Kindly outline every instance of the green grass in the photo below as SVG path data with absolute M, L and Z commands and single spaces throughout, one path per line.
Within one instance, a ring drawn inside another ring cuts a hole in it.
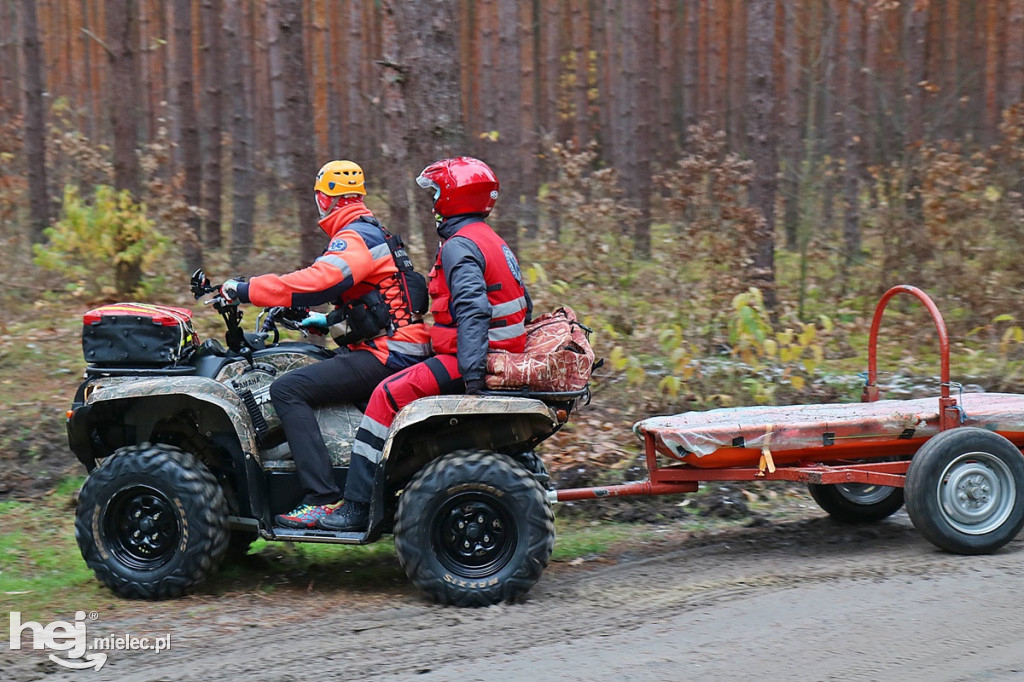
M 64 504 L 65 498 L 60 498 L 60 505 L 56 501 L 44 503 L 8 502 L 0 504 L 0 528 L 6 529 L 0 536 L 0 611 L 17 610 L 33 614 L 67 612 L 82 608 L 82 605 L 105 599 L 102 589 L 82 560 L 74 539 L 73 514 Z

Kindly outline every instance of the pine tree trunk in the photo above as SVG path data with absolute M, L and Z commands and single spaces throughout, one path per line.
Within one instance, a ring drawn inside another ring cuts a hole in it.
M 845 199 L 843 237 L 844 245 L 844 262 L 848 265 L 859 258 L 861 246 L 859 200 L 859 193 L 861 146 L 861 103 L 857 97 L 862 90 L 861 77 L 863 58 L 862 48 L 863 6 L 860 0 L 849 0 L 846 7 L 847 22 L 843 96 L 841 107 L 843 114 L 843 133 L 845 149 L 844 194 Z
M 923 223 L 923 212 L 918 150 L 924 139 L 924 92 L 921 84 L 926 81 L 925 62 L 925 29 L 927 25 L 928 13 L 926 6 L 911 3 L 906 10 L 904 36 L 906 53 L 905 64 L 905 84 L 908 99 L 905 124 L 906 142 L 907 204 L 908 214 L 912 222 L 919 225 Z
M 23 88 L 24 97 L 25 135 L 24 146 L 30 205 L 30 236 L 32 243 L 42 243 L 45 239 L 44 230 L 49 226 L 50 218 L 49 191 L 47 186 L 45 114 L 43 100 L 44 88 L 42 70 L 43 55 L 39 35 L 35 0 L 23 0 L 21 22 L 23 34 L 22 43 L 22 59 L 24 75 Z
M 1 5 L 3 25 L 0 29 L 3 33 L 0 64 L 0 109 L 2 113 L 4 122 L 14 119 L 22 114 L 22 97 L 20 81 L 21 65 L 19 38 L 19 26 L 17 5 L 12 2 L 6 2 Z
M 1006 42 L 1007 46 L 1006 79 L 1006 93 L 1007 105 L 1012 105 L 1024 101 L 1024 0 L 1010 0 L 1009 16 Z
M 222 100 L 223 66 L 223 51 L 221 45 L 223 6 L 223 0 L 203 0 L 200 11 L 203 39 L 201 50 L 202 86 L 203 96 L 201 102 L 202 127 L 205 132 L 202 175 L 204 182 L 202 189 L 202 204 L 205 215 L 205 239 L 208 246 L 215 249 L 222 247 L 222 142 L 223 108 Z
M 542 108 L 538 93 L 536 66 L 537 46 L 535 42 L 533 27 L 539 23 L 539 16 L 534 14 L 536 6 L 533 2 L 521 2 L 519 6 L 518 37 L 521 56 L 517 81 L 520 87 L 519 107 L 522 136 L 520 147 L 516 155 L 520 160 L 520 188 L 522 196 L 518 220 L 530 240 L 536 237 L 538 226 L 538 212 L 537 201 L 541 180 L 538 165 L 541 137 L 541 126 L 539 115 Z
M 775 132 L 775 101 L 773 73 L 773 53 L 776 0 L 747 0 L 748 25 L 746 58 L 747 100 L 746 113 L 748 154 L 754 165 L 754 175 L 749 194 L 750 205 L 759 210 L 763 217 L 756 232 L 755 260 L 752 282 L 762 290 L 766 307 L 774 311 L 776 304 L 774 254 L 774 242 L 776 179 L 778 165 Z
M 589 30 L 589 17 L 584 0 L 570 0 L 570 15 L 572 27 L 572 50 L 575 68 L 574 88 L 572 93 L 574 118 L 574 138 L 577 149 L 583 149 L 591 140 L 591 121 L 589 100 L 590 82 L 590 62 L 591 40 Z
M 313 115 L 306 59 L 302 0 L 275 0 L 278 10 L 277 20 L 282 43 L 285 86 L 285 100 L 290 131 L 289 141 L 290 165 L 288 176 L 290 180 L 291 191 L 298 208 L 298 222 L 300 233 L 302 263 L 308 264 L 321 254 L 323 246 L 322 234 L 315 227 L 319 219 L 311 193 L 313 179 L 318 168 L 314 144 Z
M 286 101 L 284 71 L 284 56 L 277 16 L 279 11 L 278 2 L 268 2 L 265 7 L 266 11 L 267 53 L 270 96 L 273 115 L 272 136 L 273 145 L 270 151 L 270 166 L 273 186 L 279 189 L 285 185 L 289 170 L 288 145 L 290 136 Z M 279 213 L 288 202 L 285 193 L 280 191 L 271 191 L 269 196 L 272 213 Z
M 425 166 L 434 161 L 461 153 L 465 146 L 460 90 L 458 11 L 456 0 L 440 0 L 430 3 L 411 3 L 396 0 L 384 3 L 385 15 L 391 22 L 385 34 L 389 43 L 385 55 L 385 85 L 388 90 L 387 99 L 388 133 L 386 139 L 392 162 L 389 173 L 389 198 L 391 202 L 393 227 L 401 232 L 409 224 L 408 195 L 414 191 L 417 207 L 424 207 L 411 214 L 420 226 L 426 256 L 432 259 L 438 239 L 431 215 L 429 194 L 415 186 L 414 179 Z M 511 112 L 518 122 L 518 108 Z
M 181 154 L 184 173 L 183 196 L 189 210 L 187 228 L 184 232 L 182 244 L 186 269 L 190 273 L 202 267 L 201 221 L 198 211 L 200 202 L 202 162 L 200 152 L 198 122 L 195 107 L 192 32 L 192 0 L 174 0 L 174 68 L 180 118 L 181 144 Z
M 496 230 L 514 251 L 518 251 L 519 235 L 520 205 L 522 190 L 521 165 L 522 144 L 520 72 L 521 57 L 518 36 L 518 20 L 517 7 L 519 0 L 497 0 L 498 24 L 498 64 L 494 86 L 496 98 L 497 148 L 483 160 L 491 165 L 499 180 L 501 187 L 501 198 L 496 207 L 492 223 Z
M 113 0 L 106 4 L 106 39 L 110 69 L 107 98 L 113 130 L 114 185 L 119 190 L 128 190 L 136 201 L 141 199 L 141 170 L 136 150 L 138 137 L 139 77 L 135 62 L 136 48 L 139 42 L 136 3 L 132 0 Z M 118 264 L 116 272 L 116 286 L 119 293 L 125 294 L 135 290 L 141 279 L 141 269 L 139 264 L 132 262 L 123 262 Z M 116 245 L 118 252 L 128 247 L 126 243 Z
M 249 54 L 242 35 L 244 24 L 243 0 L 225 0 L 223 23 L 223 31 L 226 79 L 225 88 L 231 107 L 230 115 L 232 182 L 232 218 L 230 259 L 232 266 L 238 267 L 248 255 L 252 247 L 255 198 L 254 185 L 254 132 L 252 120 L 252 102 L 243 72 L 249 67 Z
M 787 250 L 796 251 L 799 247 L 800 191 L 800 167 L 803 157 L 803 148 L 801 130 L 802 116 L 804 107 L 801 87 L 802 55 L 797 27 L 797 0 L 783 0 L 780 10 L 784 13 L 783 22 L 783 48 L 784 104 L 783 139 L 781 147 L 783 158 L 783 170 L 781 192 L 783 201 L 785 244 Z
M 699 20 L 701 0 L 686 0 L 685 6 L 686 12 L 686 28 L 685 49 L 686 59 L 683 69 L 683 100 L 684 122 L 686 128 L 697 124 L 700 116 L 700 103 L 698 97 L 700 77 L 700 58 L 699 47 L 700 27 Z

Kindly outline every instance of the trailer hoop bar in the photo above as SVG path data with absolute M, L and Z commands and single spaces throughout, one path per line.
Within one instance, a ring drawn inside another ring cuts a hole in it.
M 877 346 L 879 329 L 885 309 L 891 299 L 902 292 L 918 298 L 929 312 L 936 327 L 940 348 L 940 407 L 939 412 L 940 430 L 945 430 L 958 425 L 962 419 L 962 411 L 957 406 L 957 401 L 950 396 L 950 365 L 948 332 L 942 315 L 933 301 L 922 289 L 909 285 L 896 285 L 885 292 L 877 305 L 871 325 L 868 348 L 868 378 L 863 390 L 862 402 L 872 402 L 879 399 L 879 390 L 877 384 Z

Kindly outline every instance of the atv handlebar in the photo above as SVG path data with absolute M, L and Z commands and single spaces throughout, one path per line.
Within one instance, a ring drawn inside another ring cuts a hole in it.
M 227 348 L 250 359 L 253 351 L 263 348 L 267 345 L 267 339 L 272 337 L 271 345 L 278 343 L 280 336 L 278 324 L 288 329 L 299 331 L 305 336 L 309 333 L 299 323 L 309 315 L 309 309 L 278 306 L 265 308 L 258 314 L 256 332 L 245 332 L 241 325 L 243 313 L 239 306 L 239 301 L 226 298 L 221 293 L 221 286 L 212 284 L 209 278 L 202 269 L 197 269 L 191 277 L 189 287 L 196 300 L 215 292 L 214 297 L 203 302 L 207 305 L 212 305 L 225 321 L 226 328 L 225 339 Z

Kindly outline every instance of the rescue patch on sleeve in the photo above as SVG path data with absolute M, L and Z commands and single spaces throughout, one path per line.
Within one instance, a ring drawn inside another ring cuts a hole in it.
M 338 238 L 331 241 L 328 247 L 327 251 L 332 252 L 338 252 L 346 250 L 347 246 L 347 243 L 344 239 Z

